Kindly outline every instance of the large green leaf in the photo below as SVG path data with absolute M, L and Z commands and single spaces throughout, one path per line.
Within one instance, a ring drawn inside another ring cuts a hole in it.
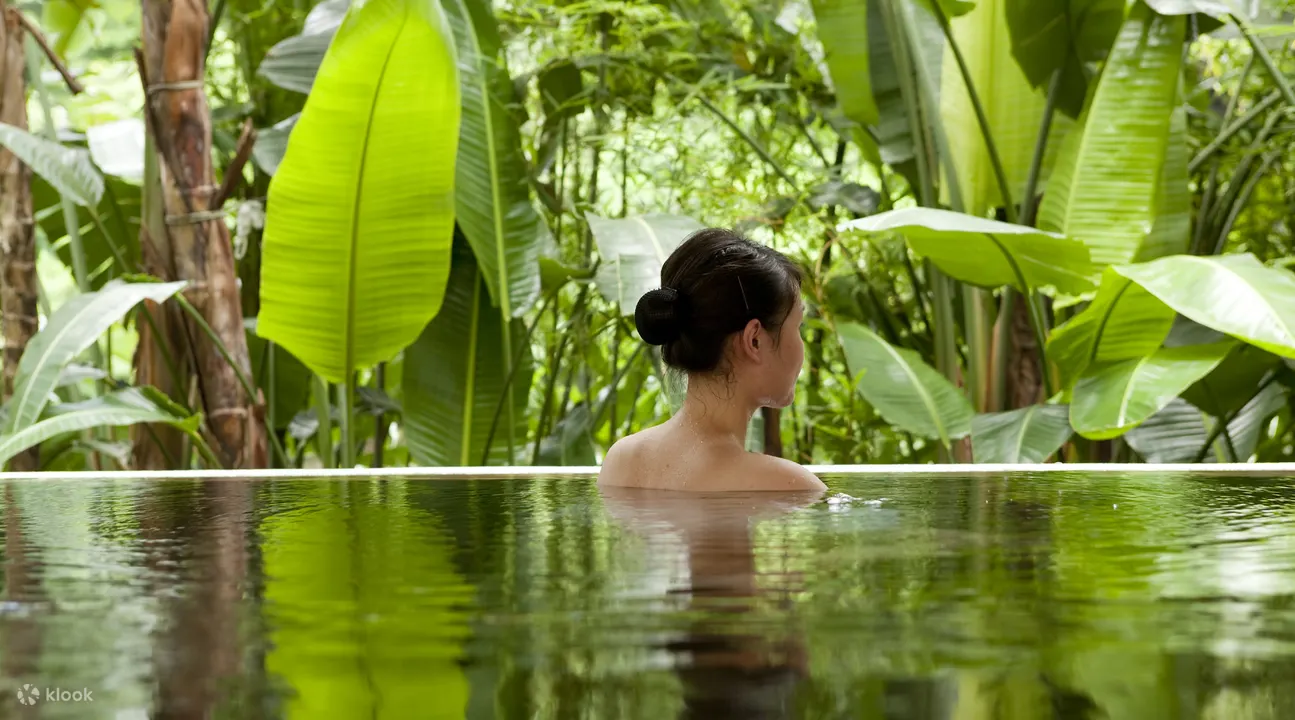
M 1057 102 L 1057 108 L 1074 119 L 1080 117 L 1087 94 L 1091 71 L 1089 65 L 1104 60 L 1117 36 L 1125 15 L 1126 0 L 1003 0 L 1010 34 L 1012 54 L 1032 86 L 1046 90 L 1057 71 L 1061 73 Z
M 1280 361 L 1278 357 L 1259 348 L 1248 344 L 1239 344 L 1215 370 L 1184 392 L 1182 398 L 1215 417 L 1222 417 L 1240 410 L 1255 394 L 1264 378 L 1277 367 Z
M 1233 348 L 1232 340 L 1219 343 L 1163 349 L 1142 358 L 1120 362 L 1098 368 L 1079 380 L 1074 389 L 1070 412 L 1071 425 L 1084 437 L 1096 440 L 1114 438 L 1137 426 L 1162 409 L 1194 383 L 1212 371 Z
M 297 414 L 307 409 L 310 400 L 312 376 L 308 368 L 279 345 L 270 343 L 257 335 L 254 328 L 249 328 L 246 335 L 252 368 L 252 378 L 255 384 L 264 390 L 267 402 L 273 407 L 274 425 L 277 430 L 286 429 Z
M 95 168 L 87 150 L 63 146 L 59 143 L 37 137 L 17 127 L 0 123 L 0 146 L 5 147 L 41 177 L 60 192 L 79 205 L 94 206 L 98 204 L 103 194 L 103 178 Z
M 1044 94 L 1035 90 L 1012 55 L 1004 0 L 983 0 L 968 14 L 951 22 L 951 32 L 966 62 L 967 73 L 980 101 L 1011 196 L 1007 201 L 1015 205 L 1022 201 L 1045 106 Z M 946 48 L 943 62 L 940 101 L 941 122 L 948 139 L 950 158 L 961 188 L 962 210 L 978 216 L 1005 204 L 980 123 L 977 119 L 964 77 L 950 47 Z M 1055 115 L 1040 180 L 1045 180 L 1055 159 L 1061 138 L 1072 122 L 1061 115 Z M 947 185 L 942 190 L 949 196 Z
M 346 16 L 349 0 L 325 0 L 314 7 L 308 15 L 301 34 L 281 40 L 268 51 L 257 72 L 278 87 L 302 93 L 309 93 L 331 42 Z
M 56 436 L 97 427 L 130 425 L 138 423 L 167 423 L 191 433 L 196 431 L 200 420 L 199 416 L 188 417 L 175 413 L 173 409 L 160 407 L 135 387 L 85 401 L 57 406 L 56 413 L 46 419 L 0 437 L 0 467 L 23 451 Z
M 1062 236 L 1031 228 L 944 210 L 927 208 L 906 208 L 848 222 L 841 226 L 841 230 L 856 230 L 873 233 L 896 231 L 903 235 L 915 252 L 928 258 L 946 273 L 962 281 L 985 287 L 1011 286 L 1023 292 L 1050 285 L 1063 292 L 1078 294 L 1092 289 L 1094 270 L 1089 261 L 1087 248 L 1081 243 Z
M 519 316 L 532 305 L 540 290 L 538 255 L 541 233 L 547 231 L 530 200 L 529 170 L 512 106 L 519 105 L 504 59 L 496 22 L 487 0 L 443 0 L 457 46 L 461 77 L 462 111 L 456 174 L 456 210 L 458 225 L 472 246 L 494 302 L 508 318 Z
M 672 251 L 694 232 L 704 227 L 690 217 L 656 214 L 620 219 L 609 219 L 591 215 L 587 218 L 602 260 L 596 279 L 599 290 L 609 301 L 618 303 L 623 315 L 632 315 L 639 299 L 648 291 L 659 286 L 661 267 Z
M 1056 452 L 1072 435 L 1067 405 L 1032 405 L 1021 409 L 998 413 L 978 414 L 971 420 L 971 437 L 974 460 L 978 463 L 1041 463 Z
M 1137 428 L 1130 431 L 1124 436 L 1129 445 L 1148 463 L 1177 463 L 1194 461 L 1203 446 L 1208 440 L 1215 422 L 1199 409 L 1179 397 Z M 1288 392 L 1283 388 L 1273 383 L 1249 400 L 1227 426 L 1228 439 L 1221 436 L 1216 439 L 1205 456 L 1205 462 L 1230 461 L 1232 455 L 1228 445 L 1229 437 L 1239 462 L 1246 462 L 1254 452 L 1271 417 L 1286 405 Z
M 15 380 L 14 392 L 7 406 L 9 412 L 7 430 L 11 433 L 22 430 L 36 421 L 58 382 L 63 369 L 136 305 L 146 299 L 161 303 L 185 287 L 185 282 L 161 283 L 129 283 L 113 282 L 98 291 L 75 296 L 56 311 L 41 330 L 34 336 L 22 355 Z
M 503 357 L 503 329 L 501 315 L 492 308 L 486 287 L 472 252 L 464 240 L 455 243 L 453 268 L 442 311 L 405 352 L 402 382 L 405 428 L 410 455 L 420 464 L 439 466 L 474 466 L 482 463 L 486 439 L 495 424 L 490 455 L 491 462 L 508 462 L 509 418 L 514 422 L 511 434 L 520 445 L 526 434 L 525 408 L 532 375 L 530 353 L 525 353 L 510 390 L 511 409 L 505 404 L 499 413 L 507 372 Z M 512 347 L 522 347 L 525 339 L 521 320 L 513 319 L 510 324 Z
M 1257 346 L 1282 357 L 1295 358 L 1295 275 L 1289 271 L 1265 266 L 1250 254 L 1209 257 L 1182 255 L 1167 257 L 1151 262 L 1120 267 L 1115 270 L 1140 285 L 1174 310 L 1200 324 Z
M 292 130 L 299 118 L 299 114 L 295 114 L 272 126 L 258 132 L 253 148 L 253 159 L 261 170 L 270 175 L 275 174 L 286 152 L 288 143 Z
M 905 176 L 915 188 L 918 183 L 914 158 L 913 128 L 908 117 L 897 50 L 905 45 L 910 34 L 918 39 L 913 59 L 919 82 L 923 80 L 931 101 L 929 109 L 932 114 L 938 105 L 939 75 L 945 41 L 942 30 L 928 12 L 917 12 L 904 0 L 881 0 L 877 2 L 867 2 L 868 14 L 867 18 L 870 82 L 880 118 L 875 131 L 881 159 Z M 899 37 L 891 37 L 893 31 Z
M 338 383 L 356 369 L 387 360 L 414 340 L 440 308 L 448 274 L 453 223 L 454 177 L 460 106 L 454 51 L 440 5 L 432 0 L 371 0 L 352 9 L 331 45 L 303 111 L 289 139 L 288 150 L 270 185 L 264 238 L 259 335 L 279 343 L 319 375 Z
M 595 446 L 591 434 L 593 419 L 588 406 L 582 403 L 571 410 L 556 425 L 552 434 L 541 441 L 541 445 L 538 464 L 545 466 L 570 466 L 585 467 L 597 465 Z
M 847 118 L 861 126 L 875 125 L 879 118 L 878 109 L 872 92 L 869 68 L 868 23 L 868 9 L 866 0 L 813 0 L 812 5 L 819 36 L 824 48 L 825 58 L 839 107 Z
M 1137 252 L 1135 259 L 1139 262 L 1151 260 L 1170 255 L 1188 253 L 1192 223 L 1193 198 L 1189 185 L 1189 175 L 1188 138 L 1185 107 L 1179 106 L 1173 110 L 1164 163 L 1161 168 L 1154 221 L 1151 231 Z
M 1203 412 L 1181 398 L 1175 398 L 1162 409 L 1137 427 L 1129 431 L 1122 437 L 1147 463 L 1178 463 L 1191 462 L 1208 439 L 1207 418 Z M 1222 441 L 1215 443 L 1213 450 L 1222 449 Z M 1213 460 L 1212 454 L 1208 459 Z
M 1165 160 L 1171 117 L 1176 95 L 1184 34 L 1184 18 L 1159 16 L 1139 2 L 1122 27 L 1089 106 L 1078 125 L 1066 136 L 1039 213 L 1040 227 L 1062 233 L 1088 244 L 1093 262 L 1100 265 L 1129 263 L 1136 255 L 1153 225 L 1157 206 L 1159 180 Z
M 1102 365 L 1146 356 L 1159 348 L 1169 333 L 1174 320 L 1174 311 L 1138 285 L 1109 268 L 1104 273 L 1098 292 L 1088 307 L 1053 332 L 1047 346 L 1047 355 L 1059 370 L 1061 388 L 1070 388 L 1091 364 Z
M 923 361 L 918 354 L 908 349 L 896 348 L 862 325 L 847 323 L 839 326 L 838 333 L 844 349 L 849 370 L 856 379 L 856 389 L 887 421 L 903 430 L 931 439 L 938 439 L 947 446 L 952 440 L 964 437 L 971 432 L 972 406 L 960 390 Z
M 121 268 L 116 264 L 113 247 L 122 254 L 129 268 L 139 263 L 139 244 L 141 209 L 141 188 L 118 177 L 106 176 L 103 195 L 94 212 L 99 222 L 91 215 L 91 208 L 77 206 L 76 210 L 80 236 L 87 263 L 91 288 L 98 289 L 113 277 L 121 274 Z M 36 222 L 65 265 L 72 267 L 71 246 L 67 236 L 66 219 L 58 191 L 40 178 L 33 178 L 31 187 Z

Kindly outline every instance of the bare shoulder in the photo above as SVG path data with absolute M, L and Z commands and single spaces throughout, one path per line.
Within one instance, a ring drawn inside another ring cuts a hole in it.
M 635 471 L 636 459 L 639 455 L 644 433 L 640 432 L 617 440 L 607 452 L 604 457 L 599 473 L 598 484 L 606 486 L 629 486 L 637 484 L 632 479 L 637 476 Z
M 799 464 L 782 458 L 756 454 L 749 454 L 748 461 L 752 466 L 751 477 L 759 479 L 753 489 L 772 490 L 823 490 L 827 487 L 818 477 Z

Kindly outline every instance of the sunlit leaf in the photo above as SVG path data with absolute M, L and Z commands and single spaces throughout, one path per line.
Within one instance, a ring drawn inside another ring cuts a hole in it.
M 901 233 L 915 252 L 928 258 L 946 273 L 965 282 L 985 287 L 1011 286 L 1024 292 L 1049 285 L 1067 293 L 1081 293 L 1093 289 L 1093 268 L 1089 262 L 1087 248 L 1080 242 L 1033 228 L 933 208 L 904 208 L 844 223 L 840 229 L 874 233 L 893 231 Z
M 1192 222 L 1193 200 L 1189 184 L 1188 137 L 1185 106 L 1174 108 L 1171 118 L 1165 158 L 1159 180 L 1154 223 L 1151 231 L 1139 249 L 1135 259 L 1140 262 L 1188 252 Z
M 1088 307 L 1054 331 L 1047 344 L 1047 356 L 1059 368 L 1061 388 L 1070 388 L 1090 365 L 1100 365 L 1143 357 L 1158 349 L 1169 333 L 1175 315 L 1174 311 L 1138 285 L 1109 268 L 1104 272 L 1098 292 Z
M 1198 323 L 1262 348 L 1282 357 L 1295 358 L 1295 274 L 1287 270 L 1265 267 L 1250 253 L 1212 257 L 1177 255 L 1150 262 L 1114 268 L 1121 274 L 1137 283 L 1175 311 Z
M 458 76 L 447 24 L 439 5 L 431 0 L 371 0 L 353 9 L 335 38 L 288 143 L 287 152 L 270 185 L 263 242 L 261 302 L 257 333 L 279 343 L 319 375 L 336 383 L 355 370 L 387 360 L 414 340 L 439 309 L 449 271 L 459 113 Z
M 839 106 L 846 117 L 861 126 L 875 125 L 880 117 L 873 94 L 869 69 L 868 10 L 866 0 L 811 0 L 820 40 L 823 45 L 826 61 Z

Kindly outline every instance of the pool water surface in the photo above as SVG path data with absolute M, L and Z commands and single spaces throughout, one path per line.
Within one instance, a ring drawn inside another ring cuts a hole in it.
M 865 474 L 827 477 L 828 493 L 698 495 L 599 490 L 590 477 L 455 479 L 72 479 L 0 481 L 3 516 L 3 595 L 0 599 L 0 717 L 435 718 L 1004 718 L 1295 718 L 1295 478 L 1111 471 L 1097 473 Z

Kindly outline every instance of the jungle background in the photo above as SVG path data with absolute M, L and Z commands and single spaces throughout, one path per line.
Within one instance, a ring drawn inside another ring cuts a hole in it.
M 1295 458 L 1295 276 L 1292 272 L 1292 3 L 1188 0 L 747 0 L 586 1 L 370 0 L 366 3 L 246 0 L 0 0 L 6 26 L 0 53 L 0 240 L 3 248 L 4 404 L 0 456 L 11 470 L 444 465 L 594 465 L 615 439 L 667 418 L 683 388 L 636 335 L 630 314 L 672 247 L 701 225 L 731 226 L 790 255 L 805 269 L 807 357 L 794 406 L 755 418 L 748 446 L 808 463 L 864 463 L 1101 461 L 1162 462 L 1288 461 Z

